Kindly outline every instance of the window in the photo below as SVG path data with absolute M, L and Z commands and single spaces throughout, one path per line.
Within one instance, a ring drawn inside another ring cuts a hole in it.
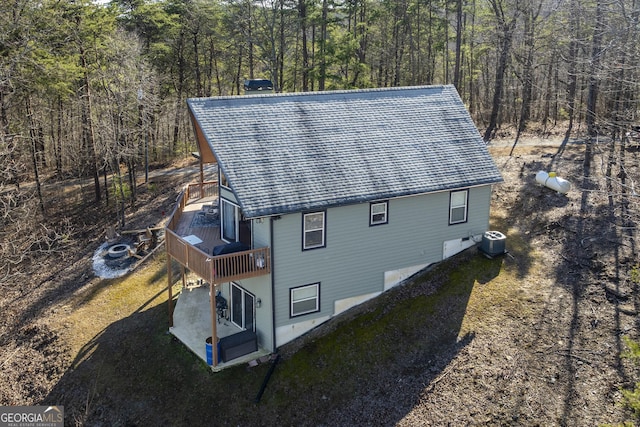
M 237 326 L 243 329 L 254 331 L 255 329 L 255 300 L 254 296 L 235 283 L 231 283 L 231 321 Z
M 222 222 L 222 239 L 227 242 L 234 242 L 238 241 L 238 208 L 233 204 L 221 198 L 222 214 L 221 218 Z
M 319 302 L 319 293 L 320 283 L 308 285 L 290 289 L 290 316 L 293 317 L 315 312 L 320 311 Z
M 303 250 L 325 247 L 325 212 L 317 212 L 315 213 L 303 214 Z
M 449 224 L 463 223 L 467 221 L 467 214 L 468 190 L 463 190 L 461 191 L 454 191 L 450 193 L 450 209 Z
M 388 223 L 388 201 L 382 202 L 370 203 L 370 225 L 377 225 L 384 224 Z

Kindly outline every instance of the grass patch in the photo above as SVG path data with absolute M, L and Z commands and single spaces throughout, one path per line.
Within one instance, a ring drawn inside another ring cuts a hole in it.
M 77 292 L 66 308 L 70 313 L 65 320 L 69 332 L 66 338 L 71 347 L 73 353 L 78 353 L 82 347 L 117 319 L 125 318 L 134 314 L 167 302 L 166 285 L 166 275 L 160 277 L 155 273 L 165 266 L 164 262 L 159 258 L 155 258 L 144 268 L 136 270 L 135 274 L 130 274 L 118 279 L 94 279 Z
M 270 404 L 282 406 L 281 413 L 287 413 L 286 407 L 294 407 L 306 414 L 316 414 L 318 423 L 322 421 L 322 413 L 366 390 L 368 385 L 379 387 L 376 378 L 385 377 L 376 373 L 391 371 L 400 372 L 415 368 L 418 372 L 430 369 L 444 349 L 452 348 L 483 326 L 482 307 L 476 310 L 469 306 L 473 303 L 491 304 L 491 296 L 482 290 L 503 274 L 502 259 L 490 260 L 480 255 L 469 257 L 458 263 L 447 263 L 415 279 L 413 283 L 382 295 L 363 313 L 356 317 L 340 322 L 330 333 L 311 339 L 280 366 L 271 391 Z M 503 292 L 505 302 L 514 291 L 501 284 L 498 288 Z M 307 405 L 304 401 L 291 402 L 291 396 L 303 394 L 311 404 Z M 292 418 L 285 421 L 296 424 L 297 419 Z
M 466 338 L 511 316 L 521 317 L 528 315 L 517 287 L 517 269 L 505 268 L 505 257 L 491 260 L 477 254 L 469 253 L 444 263 L 414 279 L 412 283 L 394 289 L 363 305 L 358 315 L 350 314 L 333 319 L 326 333 L 307 336 L 297 351 L 283 350 L 283 356 L 259 405 L 253 402 L 269 366 L 263 365 L 250 369 L 240 366 L 213 374 L 204 363 L 167 332 L 168 322 L 165 263 L 160 257 L 135 273 L 120 279 L 93 282 L 78 293 L 72 303 L 74 310 L 67 318 L 67 337 L 76 356 L 73 366 L 60 383 L 58 393 L 73 422 L 98 423 L 116 418 L 120 423 L 188 425 L 205 423 L 215 425 L 320 424 L 333 407 L 367 391 L 383 388 L 390 375 L 400 376 L 409 372 L 419 375 L 443 368 Z

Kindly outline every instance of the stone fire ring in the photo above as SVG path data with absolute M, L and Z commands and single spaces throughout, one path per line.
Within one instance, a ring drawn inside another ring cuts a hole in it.
M 126 244 L 117 244 L 109 248 L 108 252 L 108 256 L 112 258 L 119 258 L 124 256 L 127 255 L 130 249 L 130 246 Z

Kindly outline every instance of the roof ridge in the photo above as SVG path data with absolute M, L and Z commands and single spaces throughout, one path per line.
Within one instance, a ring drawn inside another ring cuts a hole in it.
M 285 92 L 257 94 L 252 94 L 246 97 L 248 99 L 262 98 L 279 97 L 300 97 L 324 95 L 349 94 L 360 93 L 385 92 L 404 91 L 432 89 L 449 89 L 455 87 L 451 84 L 440 84 L 436 85 L 424 85 L 402 86 L 389 87 L 369 88 L 347 89 L 341 89 L 322 91 L 294 92 Z M 216 100 L 237 99 L 243 95 L 221 95 L 223 96 L 203 97 L 199 97 L 187 98 L 187 102 L 201 102 L 205 100 Z

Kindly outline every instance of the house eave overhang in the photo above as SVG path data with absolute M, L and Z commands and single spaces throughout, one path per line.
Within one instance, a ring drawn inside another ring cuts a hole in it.
M 198 147 L 198 152 L 196 156 L 193 152 L 194 157 L 198 158 L 203 164 L 213 163 L 217 163 L 217 159 L 210 146 L 197 120 L 194 116 L 193 112 L 189 110 L 190 117 L 196 138 L 196 142 Z

